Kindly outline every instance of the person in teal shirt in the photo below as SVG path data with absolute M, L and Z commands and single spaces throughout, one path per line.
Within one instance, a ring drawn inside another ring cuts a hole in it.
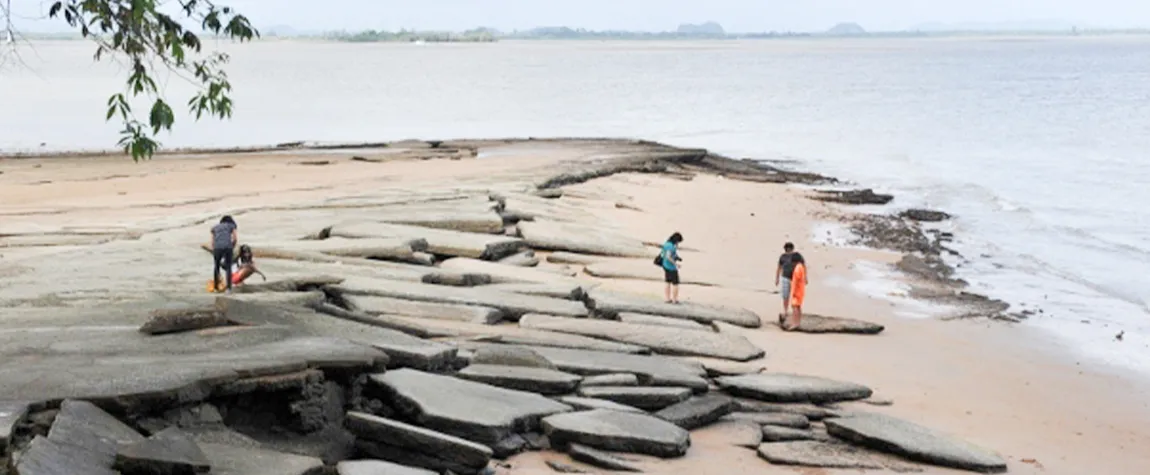
M 661 251 L 662 265 L 664 271 L 666 284 L 665 289 L 665 298 L 667 303 L 679 303 L 679 285 L 680 283 L 679 270 L 682 261 L 677 252 L 679 244 L 683 241 L 683 237 L 679 232 L 675 232 L 664 244 Z

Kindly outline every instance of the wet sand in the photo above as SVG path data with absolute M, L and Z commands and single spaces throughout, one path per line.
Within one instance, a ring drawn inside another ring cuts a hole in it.
M 893 406 L 842 405 L 899 416 L 949 433 L 1002 454 L 1013 473 L 1150 473 L 1150 421 L 1147 383 L 1133 376 L 1078 362 L 1044 336 L 1022 325 L 974 320 L 943 322 L 936 318 L 896 318 L 894 303 L 854 291 L 850 284 L 865 277 L 853 267 L 863 261 L 889 266 L 900 257 L 892 253 L 830 247 L 812 242 L 812 230 L 820 220 L 850 211 L 807 199 L 802 190 L 787 185 L 743 182 L 704 174 L 687 181 L 665 176 L 627 173 L 565 187 L 568 197 L 588 196 L 627 204 L 628 208 L 588 207 L 603 222 L 650 242 L 660 242 L 676 230 L 686 237 L 682 274 L 721 283 L 723 287 L 682 286 L 682 300 L 747 307 L 763 316 L 764 328 L 738 330 L 767 352 L 763 363 L 769 371 L 797 372 L 857 382 L 874 387 L 877 397 L 894 400 Z M 369 196 L 411 189 L 496 189 L 528 181 L 587 155 L 561 147 L 507 146 L 480 160 L 408 160 L 380 163 L 347 160 L 348 154 L 261 154 L 164 157 L 139 165 L 120 158 L 0 159 L 0 307 L 71 307 L 124 299 L 132 292 L 200 292 L 211 261 L 195 246 L 205 240 L 210 223 L 225 213 L 237 214 L 243 240 L 258 246 L 259 239 L 283 238 L 283 229 L 264 229 L 242 217 L 243 210 L 307 208 L 325 200 Z M 786 334 L 772 324 L 781 304 L 773 283 L 774 265 L 784 241 L 794 241 L 812 268 L 806 309 L 813 313 L 860 318 L 887 326 L 880 336 Z M 764 463 L 752 450 L 731 446 L 722 427 L 692 432 L 692 449 L 684 459 L 641 463 L 647 473 L 790 473 L 796 470 Z M 570 461 L 563 454 L 529 453 L 510 459 L 504 473 L 553 473 L 543 460 Z M 661 295 L 661 282 L 602 280 L 580 275 L 613 288 Z M 300 223 L 299 230 L 326 226 L 326 222 Z M 300 162 L 331 159 L 331 165 L 308 165 Z M 839 471 L 801 469 L 798 473 L 835 473 Z M 952 473 L 929 467 L 925 473 Z

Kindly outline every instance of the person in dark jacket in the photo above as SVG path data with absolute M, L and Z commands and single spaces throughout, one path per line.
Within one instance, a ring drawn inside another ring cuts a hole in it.
M 238 241 L 237 224 L 230 215 L 222 217 L 220 222 L 211 228 L 213 250 L 214 270 L 213 275 L 214 291 L 221 291 L 220 274 L 221 268 L 225 271 L 226 279 L 226 291 L 230 293 L 232 289 L 232 268 L 235 255 L 235 246 Z

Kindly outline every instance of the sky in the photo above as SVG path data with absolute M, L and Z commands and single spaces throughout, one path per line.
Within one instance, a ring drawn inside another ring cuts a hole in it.
M 1150 27 L 1150 0 L 403 0 L 215 0 L 217 4 L 233 6 L 246 15 L 260 28 L 285 25 L 308 31 L 381 29 L 462 30 L 482 25 L 508 31 L 543 26 L 571 26 L 597 30 L 612 29 L 651 31 L 673 30 L 681 23 L 716 21 L 732 32 L 794 31 L 799 32 L 823 31 L 839 22 L 857 22 L 870 31 L 893 31 L 910 29 L 926 23 L 946 23 L 950 24 L 1043 22 L 1086 27 Z M 12 0 L 17 26 L 27 31 L 68 31 L 61 21 L 33 20 L 45 13 L 52 0 Z

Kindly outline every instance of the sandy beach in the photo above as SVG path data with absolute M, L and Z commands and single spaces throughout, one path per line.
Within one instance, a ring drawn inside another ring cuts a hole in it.
M 889 279 L 909 281 L 893 269 L 902 253 L 829 246 L 814 239 L 818 223 L 851 217 L 852 207 L 811 200 L 809 191 L 784 183 L 757 182 L 686 166 L 651 174 L 628 169 L 563 185 L 554 211 L 586 227 L 614 232 L 658 246 L 674 231 L 684 234 L 682 277 L 711 285 L 682 285 L 684 302 L 750 309 L 763 320 L 760 328 L 721 328 L 719 332 L 742 336 L 766 352 L 763 358 L 740 364 L 765 368 L 766 373 L 797 373 L 859 383 L 874 389 L 873 399 L 894 401 L 890 406 L 844 401 L 834 408 L 890 414 L 946 433 L 1001 455 L 1012 474 L 1150 474 L 1150 429 L 1149 383 L 1130 374 L 1078 362 L 1043 335 L 1021 324 L 979 319 L 904 318 L 897 315 L 899 300 L 861 293 L 855 284 L 868 277 L 859 264 L 890 269 Z M 231 154 L 172 155 L 137 164 L 121 157 L 0 159 L 0 334 L 41 327 L 140 325 L 156 301 L 205 299 L 204 281 L 210 277 L 210 257 L 202 249 L 211 226 L 225 213 L 237 217 L 241 241 L 259 249 L 262 243 L 301 239 L 329 227 L 362 206 L 435 195 L 528 193 L 545 178 L 578 176 L 612 156 L 644 153 L 644 147 L 592 141 L 452 141 L 430 149 L 420 141 L 382 149 L 308 150 Z M 783 333 L 774 323 L 781 304 L 773 279 L 777 257 L 786 241 L 794 242 L 811 267 L 806 312 L 865 320 L 886 327 L 880 335 Z M 733 428 L 721 424 L 691 431 L 691 447 L 685 457 L 662 460 L 640 456 L 637 463 L 646 473 L 858 473 L 854 470 L 795 468 L 767 463 L 752 450 L 732 444 Z M 599 288 L 660 298 L 663 286 L 649 260 L 631 259 L 621 265 L 652 273 L 654 280 L 596 278 L 574 265 L 574 280 Z M 494 464 L 498 473 L 554 474 L 545 461 L 559 461 L 598 473 L 558 452 L 527 452 Z M 101 321 L 100 306 L 139 304 L 142 312 Z M 544 260 L 537 269 L 563 273 L 562 266 Z M 960 473 L 948 469 L 918 465 L 926 473 Z M 270 280 L 284 279 L 271 264 L 265 270 Z M 2 374 L 15 374 L 19 367 L 12 359 Z M 65 317 L 80 314 L 89 308 L 92 318 Z

